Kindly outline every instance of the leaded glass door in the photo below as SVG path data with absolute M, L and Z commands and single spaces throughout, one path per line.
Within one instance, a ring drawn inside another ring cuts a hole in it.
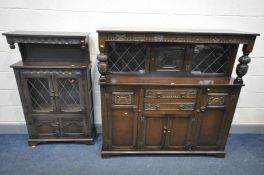
M 76 71 L 67 72 L 63 72 L 59 74 L 54 75 L 54 87 L 56 94 L 56 100 L 57 108 L 58 112 L 75 113 L 83 113 L 84 111 L 83 89 L 82 84 L 81 71 L 76 70 Z
M 52 113 L 56 111 L 56 108 L 54 96 L 55 94 L 53 86 L 52 81 L 51 75 L 44 74 L 40 73 L 36 74 L 33 74 L 34 72 L 30 71 L 28 72 L 24 72 L 22 84 L 27 102 L 29 108 L 31 113 Z M 30 74 L 30 72 L 33 72 L 32 74 Z

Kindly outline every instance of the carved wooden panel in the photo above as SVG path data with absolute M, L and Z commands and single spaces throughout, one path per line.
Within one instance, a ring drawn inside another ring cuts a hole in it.
M 185 47 L 181 47 L 179 46 L 177 47 L 159 47 L 155 48 L 155 46 L 151 51 L 152 53 L 151 58 L 150 69 L 154 71 L 181 71 L 183 68 L 183 64 L 185 52 Z
M 78 118 L 62 118 L 60 122 L 60 130 L 61 136 L 66 136 L 75 137 L 79 137 L 84 135 L 84 130 L 83 132 L 84 125 L 84 121 L 81 121 L 84 119 Z
M 189 90 L 181 89 L 146 89 L 145 93 L 145 97 L 150 98 L 196 98 L 197 92 L 197 90 L 195 89 L 187 89 Z
M 189 110 L 194 110 L 195 106 L 195 103 L 149 103 L 145 102 L 144 105 L 144 109 L 147 110 L 155 110 L 157 111 L 162 110 L 160 111 L 165 110 L 175 110 L 179 111 L 184 110 L 182 111 Z
M 40 69 L 42 68 L 38 68 L 34 69 L 23 69 L 19 72 L 22 72 L 20 73 L 27 76 L 44 75 L 63 75 L 67 76 L 72 75 L 81 75 L 81 71 L 80 70 L 66 69 L 50 69 L 46 68 Z
M 228 94 L 226 93 L 208 93 L 207 104 L 209 106 L 225 106 L 226 102 L 226 98 Z
M 115 105 L 129 105 L 133 104 L 133 100 L 134 92 L 112 92 L 112 104 Z
M 145 34 L 121 33 L 123 34 L 115 33 L 108 33 L 106 36 L 105 41 L 121 41 L 148 42 L 166 42 L 193 43 L 235 43 L 233 44 L 242 43 L 248 43 L 250 39 L 250 38 L 246 37 L 242 37 L 233 35 L 234 36 L 218 35 L 213 35 L 209 36 L 209 35 L 194 34 L 190 35 L 182 34 Z
M 35 132 L 34 135 L 35 135 L 39 138 L 45 137 L 46 138 L 55 137 L 59 137 L 60 135 L 59 123 L 58 119 L 53 118 L 49 119 L 46 118 L 42 119 L 36 118 L 38 119 L 33 118 L 34 128 Z

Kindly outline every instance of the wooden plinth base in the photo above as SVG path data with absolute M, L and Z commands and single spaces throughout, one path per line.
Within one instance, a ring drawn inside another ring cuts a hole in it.
M 43 143 L 54 142 L 74 142 L 83 143 L 89 145 L 93 144 L 95 143 L 95 139 L 93 138 L 89 138 L 85 139 L 29 139 L 28 141 L 28 145 L 32 147 L 34 147 L 39 144 Z
M 177 155 L 203 155 L 214 156 L 218 158 L 225 158 L 226 153 L 223 151 L 103 151 L 102 149 L 101 153 L 101 157 L 104 158 L 108 158 L 112 156 L 123 155 L 144 155 L 148 154 L 157 155 L 172 155 L 170 154 Z

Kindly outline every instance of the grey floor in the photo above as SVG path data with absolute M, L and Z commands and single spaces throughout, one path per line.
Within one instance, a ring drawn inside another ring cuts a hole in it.
M 124 156 L 114 157 L 107 159 L 101 159 L 100 155 L 101 141 L 100 135 L 95 145 L 88 146 L 83 144 L 69 143 L 65 144 L 61 143 L 45 144 L 39 145 L 35 148 L 32 148 L 27 145 L 27 135 L 8 135 L 4 134 L 0 136 L 0 175 L 34 175 L 38 174 L 53 175 L 93 175 L 97 174 L 104 175 L 133 175 L 137 174 L 152 175 L 179 175 L 208 175 L 206 174 L 215 175 L 264 175 L 264 135 L 244 134 L 234 134 L 229 137 L 227 148 L 227 155 L 224 159 L 212 157 L 194 156 Z

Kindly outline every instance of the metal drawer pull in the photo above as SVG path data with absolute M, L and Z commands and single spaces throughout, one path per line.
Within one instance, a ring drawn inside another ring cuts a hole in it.
M 160 105 L 158 103 L 156 106 L 156 110 L 160 110 Z
M 179 110 L 183 110 L 184 106 L 185 105 L 181 104 L 179 106 Z
M 206 108 L 206 106 L 201 106 L 200 109 L 201 112 L 205 112 Z
M 186 94 L 187 93 L 181 93 L 180 96 L 180 98 L 185 98 Z
M 161 93 L 159 92 L 157 92 L 157 98 L 161 98 Z
M 133 106 L 132 108 L 133 112 L 137 112 L 137 106 Z

